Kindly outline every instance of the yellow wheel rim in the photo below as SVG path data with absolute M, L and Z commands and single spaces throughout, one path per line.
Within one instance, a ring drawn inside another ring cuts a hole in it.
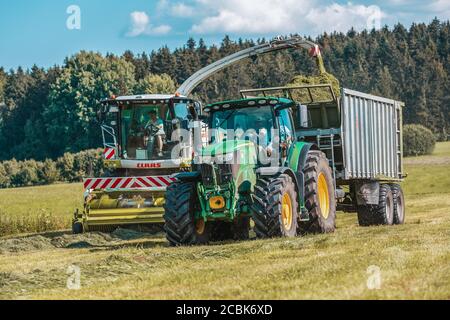
M 328 218 L 330 209 L 330 203 L 328 187 L 326 179 L 324 174 L 320 173 L 318 177 L 318 188 L 319 208 L 320 206 L 322 216 L 326 219 Z
M 206 225 L 204 220 L 203 219 L 199 219 L 199 221 L 198 219 L 195 225 L 195 230 L 198 235 L 200 235 L 204 233 L 205 229 L 205 225 Z
M 292 225 L 292 219 L 293 215 L 292 210 L 292 202 L 290 197 L 288 193 L 285 193 L 282 198 L 282 220 L 285 230 L 290 230 Z

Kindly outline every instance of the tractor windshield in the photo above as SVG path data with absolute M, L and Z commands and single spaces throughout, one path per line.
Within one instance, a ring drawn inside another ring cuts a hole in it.
M 186 103 L 175 103 L 173 106 L 173 114 L 170 112 L 169 103 L 161 103 L 159 104 L 133 104 L 123 106 L 120 114 L 121 132 L 121 142 L 123 153 L 123 157 L 127 159 L 147 160 L 160 159 L 170 159 L 171 155 L 171 150 L 174 144 L 170 140 L 173 131 L 177 126 L 176 122 L 171 121 L 175 118 L 179 120 L 186 120 L 188 113 L 188 108 Z
M 269 145 L 272 139 L 272 130 L 275 129 L 275 123 L 271 106 L 256 106 L 254 107 L 248 107 L 214 111 L 211 116 L 212 142 L 219 142 L 225 139 L 251 139 L 254 137 L 259 137 L 259 143 Z

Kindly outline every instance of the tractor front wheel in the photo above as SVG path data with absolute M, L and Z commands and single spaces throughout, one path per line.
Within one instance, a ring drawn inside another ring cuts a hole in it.
M 165 224 L 164 228 L 166 232 L 166 238 L 172 246 L 188 245 L 205 244 L 209 242 L 212 224 L 207 222 L 202 219 L 195 219 L 195 212 L 199 202 L 198 201 L 194 182 L 182 182 L 178 181 L 171 184 L 166 191 L 166 198 L 164 207 L 165 211 L 164 220 L 165 218 Z
M 323 152 L 314 150 L 308 153 L 305 165 L 303 169 L 305 184 L 305 206 L 309 215 L 309 220 L 299 222 L 299 233 L 327 233 L 335 231 L 336 207 L 336 200 L 332 172 L 328 160 Z
M 258 238 L 269 238 L 282 236 L 289 237 L 293 237 L 297 235 L 298 209 L 297 193 L 292 178 L 286 174 L 282 174 L 276 177 L 259 179 L 255 187 L 252 210 L 254 223 L 255 223 L 254 230 Z

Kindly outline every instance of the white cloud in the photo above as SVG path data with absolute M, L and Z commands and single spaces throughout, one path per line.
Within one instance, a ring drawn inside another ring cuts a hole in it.
M 195 15 L 195 11 L 193 7 L 190 6 L 183 3 L 175 3 L 171 8 L 171 13 L 173 16 L 180 17 L 191 17 Z
M 351 3 L 344 5 L 334 3 L 324 8 L 315 8 L 310 11 L 306 17 L 306 18 L 312 25 L 316 32 L 331 31 L 347 31 L 352 27 L 356 30 L 361 30 L 366 29 L 370 30 L 374 28 L 377 29 L 381 28 L 382 24 L 382 19 L 387 16 L 385 15 L 378 6 L 373 5 L 369 6 L 359 5 L 355 5 Z
M 232 0 L 226 1 L 200 0 L 200 5 L 204 6 L 209 10 L 209 15 L 205 17 L 198 23 L 193 25 L 192 31 L 196 33 L 231 32 L 250 33 L 261 34 L 269 32 L 282 32 L 297 31 L 303 25 L 302 18 L 308 12 L 311 7 L 311 1 L 303 0 Z
M 192 26 L 191 31 L 198 34 L 223 32 L 228 33 L 255 34 L 280 33 L 296 33 L 305 34 L 313 30 L 317 32 L 328 31 L 347 31 L 352 26 L 358 30 L 380 26 L 382 18 L 387 16 L 376 6 L 355 5 L 349 2 L 345 5 L 334 3 L 327 5 L 323 5 L 321 0 L 232 0 L 225 1 L 207 0 L 197 0 L 197 5 L 194 12 L 204 14 L 197 23 Z
M 150 18 L 145 12 L 135 11 L 130 14 L 131 24 L 130 29 L 126 35 L 129 37 L 134 37 L 142 35 L 163 35 L 168 33 L 171 31 L 171 27 L 169 25 L 165 25 L 153 26 L 150 22 Z

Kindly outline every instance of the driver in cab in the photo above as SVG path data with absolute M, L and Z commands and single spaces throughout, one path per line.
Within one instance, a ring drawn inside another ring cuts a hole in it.
M 161 157 L 163 156 L 162 149 L 163 151 L 163 139 L 165 135 L 163 122 L 158 116 L 156 111 L 154 109 L 148 113 L 150 118 L 145 126 L 145 129 L 149 136 L 149 140 L 152 140 L 152 136 L 156 142 L 156 151 L 158 156 Z M 154 143 L 148 143 L 147 148 L 148 150 L 150 147 L 149 153 L 153 152 L 152 148 L 153 148 Z

